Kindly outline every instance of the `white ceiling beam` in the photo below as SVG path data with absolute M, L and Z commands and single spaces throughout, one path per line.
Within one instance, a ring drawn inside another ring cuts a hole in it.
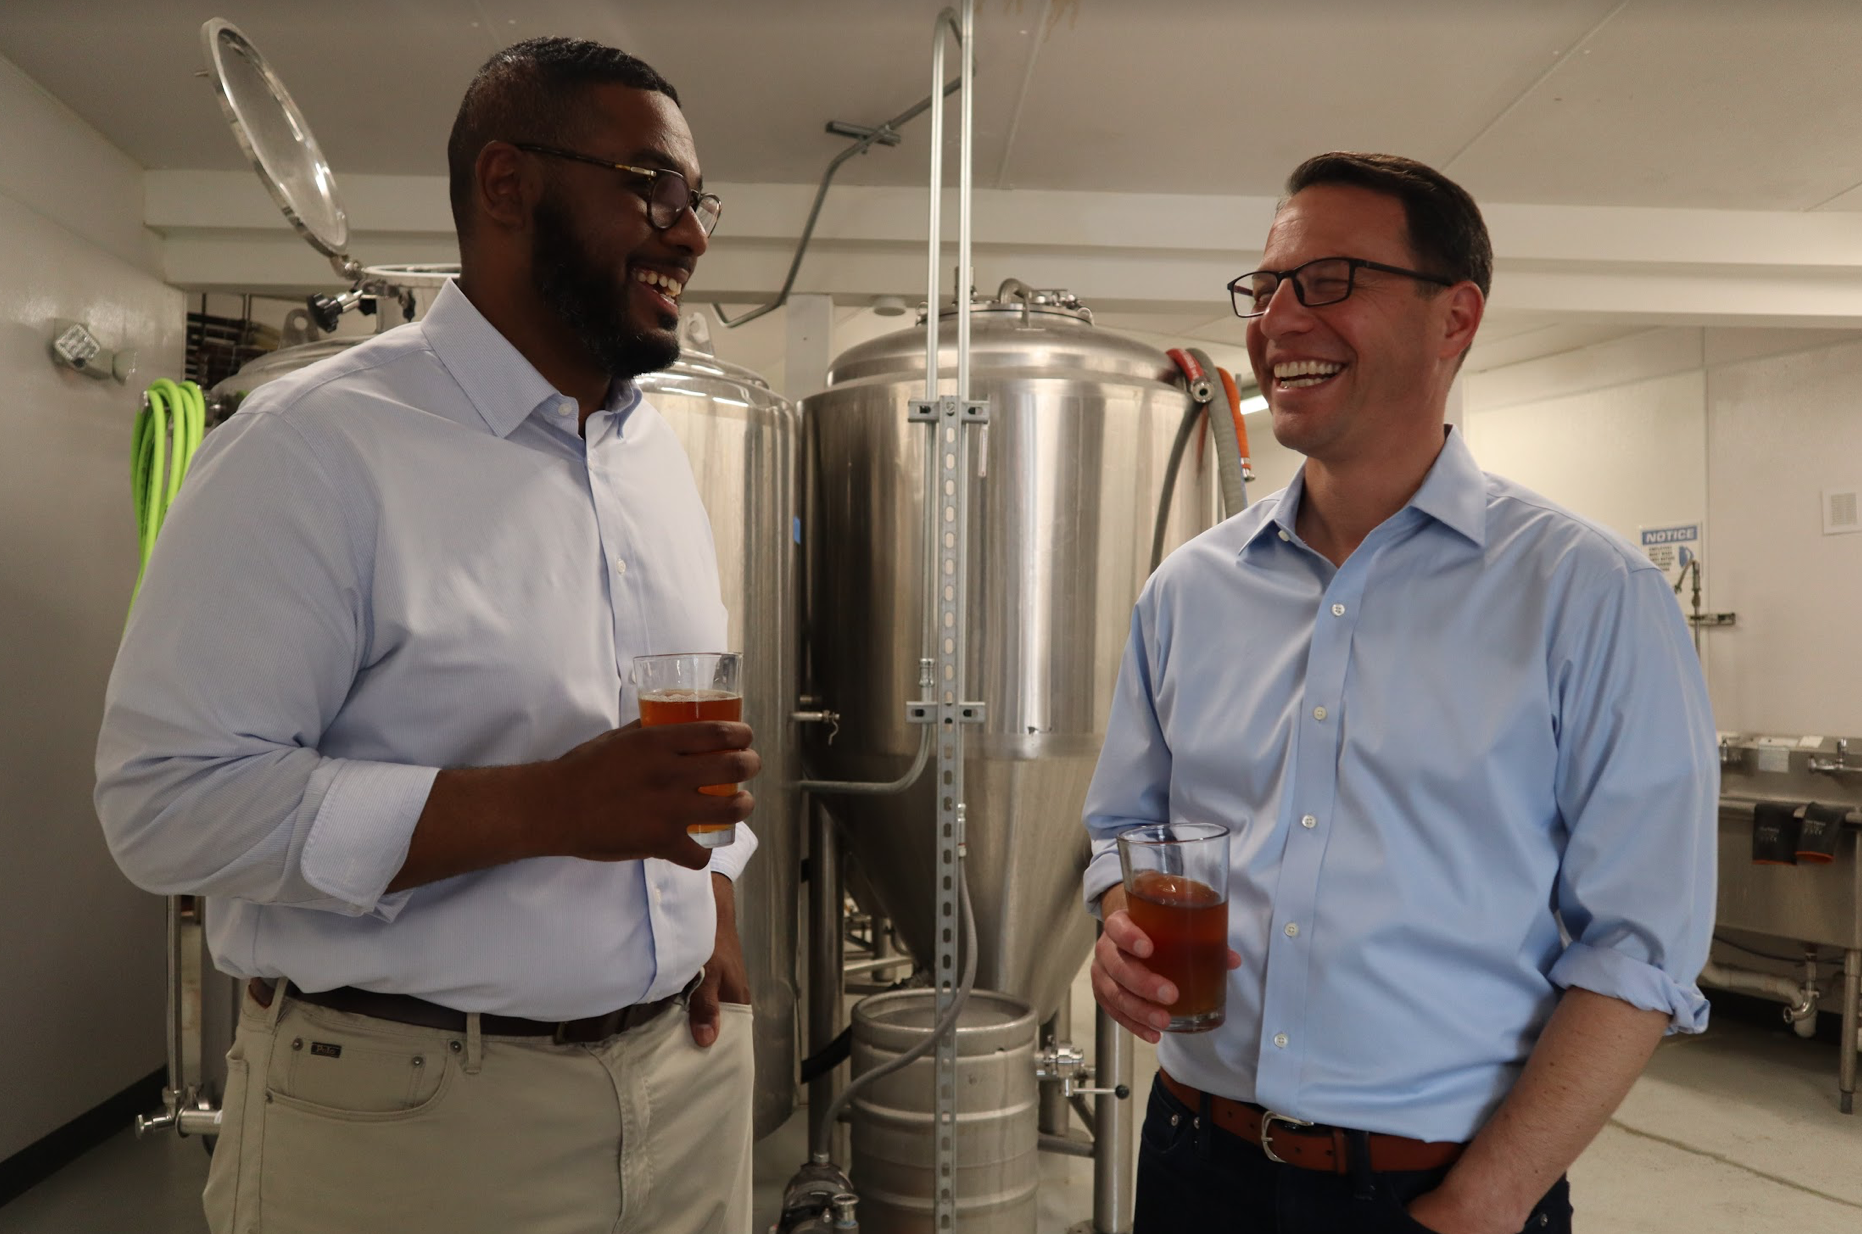
M 1862 326 L 1862 217 L 1844 214 L 1647 209 L 1496 204 L 1486 209 L 1498 260 L 1493 307 L 1598 321 L 1727 325 Z M 1038 286 L 1065 286 L 1105 311 L 1206 312 L 1221 300 L 1223 283 L 1255 262 L 1275 205 L 1272 198 L 979 190 L 975 199 L 976 283 L 986 290 L 1008 275 Z M 292 290 L 331 286 L 334 275 L 290 230 L 257 181 L 245 173 L 152 171 L 145 180 L 145 224 L 162 236 L 165 276 L 176 285 L 201 290 Z M 922 297 L 925 200 L 922 189 L 845 186 L 831 192 L 795 289 L 858 303 L 880 294 Z M 814 191 L 810 185 L 718 185 L 727 203 L 726 229 L 703 262 L 693 295 L 738 304 L 763 301 L 779 289 Z M 358 258 L 366 263 L 448 261 L 456 257 L 443 177 L 351 176 L 342 181 Z

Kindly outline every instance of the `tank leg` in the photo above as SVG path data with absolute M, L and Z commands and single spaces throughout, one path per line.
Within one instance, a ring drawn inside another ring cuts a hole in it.
M 1134 1191 L 1134 1166 L 1132 1154 L 1134 1095 L 1121 1099 L 1112 1093 L 1101 1093 L 1096 1099 L 1093 1234 L 1130 1234 Z M 1095 1087 L 1124 1088 L 1128 1093 L 1132 1084 L 1134 1052 L 1132 1038 L 1101 1008 L 1097 1010 L 1095 1040 Z
M 818 800 L 810 805 L 808 922 L 809 928 L 809 1020 L 808 1051 L 811 1056 L 828 1046 L 842 1029 L 843 968 L 842 885 L 838 847 L 832 818 Z M 808 1096 L 810 1144 L 819 1143 L 823 1117 L 845 1084 L 841 1068 L 834 1068 L 810 1082 Z M 833 1129 L 833 1161 L 848 1161 L 845 1127 Z
M 1069 1135 L 1071 1128 L 1071 1106 L 1063 1091 L 1065 1085 L 1059 1080 L 1043 1080 L 1040 1085 L 1039 1112 L 1039 1132 L 1048 1135 Z M 1070 997 L 1063 997 L 1056 1014 L 1043 1024 L 1040 1035 L 1041 1050 L 1046 1051 L 1059 1044 L 1070 1043 L 1071 1027 Z
M 1862 1043 L 1858 1035 L 1858 1022 L 1862 1017 L 1862 961 L 1862 950 L 1852 948 L 1845 951 L 1844 971 L 1839 1104 L 1842 1114 L 1852 1114 L 1857 1080 L 1858 1050 Z

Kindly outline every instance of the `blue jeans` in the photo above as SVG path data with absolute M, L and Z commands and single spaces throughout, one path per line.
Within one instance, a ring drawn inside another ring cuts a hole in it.
M 1211 1125 L 1159 1083 L 1154 1082 L 1140 1139 L 1133 1234 L 1428 1234 L 1428 1229 L 1407 1216 L 1406 1203 L 1439 1185 L 1447 1170 L 1366 1173 L 1360 1177 L 1322 1173 L 1270 1161 L 1259 1147 Z M 1521 1234 L 1570 1234 L 1572 1213 L 1567 1180 L 1561 1178 L 1530 1214 Z

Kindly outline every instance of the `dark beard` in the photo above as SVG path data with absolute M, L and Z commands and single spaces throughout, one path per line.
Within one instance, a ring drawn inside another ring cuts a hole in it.
M 568 215 L 551 196 L 544 196 L 533 213 L 532 280 L 538 295 L 561 319 L 611 379 L 624 380 L 671 367 L 681 355 L 676 338 L 636 330 L 628 321 L 628 286 L 595 261 L 579 241 Z

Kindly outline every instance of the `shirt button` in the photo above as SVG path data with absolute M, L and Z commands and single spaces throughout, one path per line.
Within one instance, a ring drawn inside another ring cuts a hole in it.
M 615 571 L 619 574 L 625 575 L 627 569 L 627 563 L 622 559 L 616 559 L 615 564 Z
M 1303 827 L 1308 829 L 1312 829 L 1316 827 L 1318 821 L 1315 816 L 1308 814 L 1301 818 L 1300 822 Z
M 1323 706 L 1318 706 L 1313 709 L 1313 718 L 1318 721 L 1324 721 L 1328 714 L 1327 709 Z
M 1278 538 L 1284 542 L 1290 542 L 1290 536 L 1288 532 L 1284 530 L 1278 531 Z
M 1287 1034 L 1283 1032 L 1275 1035 L 1273 1042 L 1277 1048 L 1284 1048 L 1288 1045 L 1289 1039 Z
M 572 415 L 575 410 L 575 405 L 571 400 L 563 399 L 558 402 L 556 410 L 559 415 L 566 417 Z
M 1291 938 L 1296 938 L 1299 934 L 1299 928 L 1296 923 L 1289 922 L 1284 929 L 1284 933 Z
M 1334 603 L 1331 608 L 1333 615 L 1341 617 L 1345 614 L 1346 608 L 1344 604 L 1340 603 Z

